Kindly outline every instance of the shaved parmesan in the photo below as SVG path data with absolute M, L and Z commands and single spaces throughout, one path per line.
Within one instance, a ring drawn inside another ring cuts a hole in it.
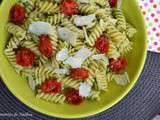
M 68 58 L 68 59 L 63 62 L 64 64 L 68 64 L 69 65 L 73 68 L 80 68 L 83 63 L 86 59 L 92 55 L 92 52 L 87 48 L 82 48 L 73 56 Z
M 28 77 L 28 81 L 29 85 L 32 90 L 35 90 L 36 86 L 36 84 L 35 80 L 34 80 L 32 75 L 29 75 Z
M 81 58 L 83 62 L 94 53 L 90 52 L 92 51 L 87 48 L 83 48 L 85 47 L 82 48 L 76 53 L 74 57 L 79 58 Z
M 91 1 L 87 0 L 78 0 L 78 2 L 83 3 L 89 3 Z
M 69 73 L 69 70 L 67 69 L 55 69 L 54 72 L 61 75 L 64 75 Z
M 97 55 L 94 55 L 93 54 L 92 59 L 97 60 L 106 60 L 107 59 L 105 55 L 106 54 L 95 54 Z
M 66 48 L 64 48 L 56 54 L 56 60 L 59 61 L 63 61 L 68 58 L 68 49 Z
M 74 20 L 75 25 L 78 26 L 86 26 L 84 25 L 89 26 L 90 26 L 94 23 L 92 22 L 96 19 L 95 15 L 96 16 L 95 14 L 90 14 L 92 15 L 84 16 L 77 16 Z
M 69 57 L 66 61 L 62 62 L 65 64 L 69 64 L 72 68 L 80 68 L 83 63 L 82 59 L 80 58 L 73 57 Z
M 91 88 L 91 86 L 89 84 L 85 83 L 81 83 L 79 89 L 79 93 L 82 97 L 86 97 L 90 96 Z
M 58 34 L 59 38 L 65 41 L 73 46 L 76 44 L 77 36 L 77 34 L 69 29 L 64 27 L 62 28 L 58 28 Z
M 37 21 L 38 22 L 33 22 L 29 25 L 29 29 L 27 30 L 31 33 L 33 33 L 37 35 L 47 34 L 50 35 L 55 34 L 55 30 L 56 32 L 55 27 L 56 26 L 53 26 L 47 22 Z
M 113 79 L 115 80 L 118 85 L 122 85 L 123 86 L 130 82 L 129 76 L 128 75 L 126 71 L 124 74 L 117 74 L 113 75 Z

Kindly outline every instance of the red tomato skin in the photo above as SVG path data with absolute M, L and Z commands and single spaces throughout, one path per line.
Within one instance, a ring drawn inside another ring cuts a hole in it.
M 74 89 L 70 89 L 72 90 L 67 91 L 67 93 L 65 94 L 67 102 L 70 104 L 77 105 L 81 104 L 83 101 L 83 97 L 79 95 L 79 91 Z
M 26 48 L 23 48 L 19 49 L 16 53 L 16 63 L 19 65 L 26 67 L 32 66 L 35 59 L 35 55 L 30 49 Z
M 111 71 L 117 73 L 118 74 L 123 72 L 126 68 L 128 64 L 127 60 L 124 58 L 121 57 L 117 59 L 110 59 L 109 62 L 109 67 Z
M 109 3 L 111 7 L 116 7 L 117 3 L 117 0 L 109 0 Z
M 61 92 L 61 83 L 59 82 L 57 82 L 55 78 L 49 78 L 51 79 L 47 79 L 42 83 L 41 88 L 41 90 L 46 93 L 49 93 L 56 94 Z
M 109 39 L 104 35 L 103 35 L 98 38 L 97 39 L 94 46 L 96 48 L 97 52 L 101 53 L 102 54 L 107 54 L 109 50 Z
M 79 14 L 80 10 L 79 12 L 78 6 L 79 7 L 78 3 L 74 0 L 62 0 L 61 4 L 60 5 L 60 9 L 62 13 L 69 16 Z
M 70 69 L 70 73 L 69 76 L 74 79 L 83 79 L 83 80 L 88 78 L 89 76 L 89 71 L 87 69 L 83 68 L 74 68 Z
M 42 35 L 38 38 L 40 39 L 39 49 L 42 54 L 46 57 L 48 58 L 52 56 L 53 50 L 51 42 L 51 40 L 48 35 Z
M 11 9 L 10 12 L 10 16 L 11 22 L 15 23 L 16 24 L 22 24 L 24 22 L 25 18 L 25 10 L 24 6 L 23 6 L 19 4 L 15 4 Z

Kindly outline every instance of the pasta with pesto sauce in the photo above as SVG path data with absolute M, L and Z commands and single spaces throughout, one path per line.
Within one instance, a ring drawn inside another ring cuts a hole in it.
M 9 34 L 9 38 L 4 49 L 4 53 L 10 64 L 14 67 L 16 72 L 29 81 L 29 85 L 35 92 L 36 98 L 59 104 L 67 103 L 72 104 L 79 104 L 84 100 L 99 101 L 104 92 L 109 92 L 109 85 L 111 81 L 115 81 L 119 85 L 126 85 L 129 81 L 129 77 L 126 71 L 127 63 L 127 59 L 123 56 L 132 51 L 134 45 L 132 39 L 135 35 L 137 31 L 132 24 L 128 22 L 122 10 L 112 5 L 106 0 L 52 0 L 20 0 L 10 9 L 10 19 L 5 28 Z

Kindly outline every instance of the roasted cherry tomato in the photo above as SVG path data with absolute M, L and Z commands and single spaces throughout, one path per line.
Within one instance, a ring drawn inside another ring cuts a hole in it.
M 18 24 L 22 24 L 24 22 L 25 18 L 25 10 L 24 6 L 20 5 L 21 4 L 16 4 L 11 8 L 10 13 L 10 18 L 13 23 Z
M 52 78 L 46 80 L 42 83 L 41 88 L 41 90 L 46 93 L 53 93 L 54 94 L 62 92 L 61 91 L 61 83 L 56 81 L 56 79 Z
M 112 72 L 119 73 L 123 72 L 127 66 L 127 64 L 128 64 L 126 59 L 121 57 L 117 59 L 110 59 L 109 62 L 109 67 Z
M 69 70 L 71 71 L 70 72 L 69 76 L 74 79 L 87 79 L 89 76 L 89 71 L 87 69 L 83 68 L 73 68 Z
M 65 95 L 66 97 L 67 102 L 70 104 L 78 105 L 82 103 L 83 101 L 83 97 L 79 95 L 79 91 L 74 89 L 70 89 L 72 90 L 67 91 Z
M 115 7 L 117 4 L 117 0 L 109 0 L 109 3 L 111 7 Z
M 16 62 L 17 64 L 25 67 L 32 66 L 35 59 L 35 55 L 30 49 L 26 48 L 22 48 L 18 50 L 16 54 Z
M 109 42 L 108 38 L 104 35 L 103 35 L 98 38 L 97 39 L 94 46 L 98 52 L 103 54 L 107 54 L 109 50 Z
M 79 12 L 79 8 L 77 7 L 79 7 L 78 3 L 74 0 L 62 0 L 60 7 L 61 12 L 66 15 L 70 15 L 68 16 L 73 15 L 80 13 Z
M 53 50 L 52 46 L 51 41 L 48 35 L 41 35 L 39 39 L 40 39 L 39 49 L 42 54 L 46 57 L 51 57 L 51 56 L 53 52 Z

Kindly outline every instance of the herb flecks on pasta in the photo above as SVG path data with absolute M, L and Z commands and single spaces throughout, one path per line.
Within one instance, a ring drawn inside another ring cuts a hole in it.
M 99 101 L 104 92 L 109 92 L 109 83 L 114 80 L 119 85 L 126 85 L 129 81 L 129 77 L 126 71 L 126 68 L 128 63 L 124 55 L 131 51 L 134 45 L 131 39 L 134 37 L 137 31 L 126 19 L 122 10 L 116 7 L 116 2 L 109 0 L 32 0 L 21 0 L 13 6 L 10 11 L 10 19 L 5 28 L 10 35 L 4 50 L 6 57 L 17 73 L 27 80 L 32 90 L 36 91 L 36 97 L 50 102 L 62 104 L 66 102 L 67 103 L 77 105 L 81 103 L 85 100 L 94 100 Z

